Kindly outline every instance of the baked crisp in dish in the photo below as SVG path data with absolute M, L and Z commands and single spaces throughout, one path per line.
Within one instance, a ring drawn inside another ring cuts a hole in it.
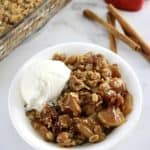
M 55 104 L 51 104 L 47 103 L 42 109 L 41 111 L 33 110 L 27 111 L 27 115 L 30 120 L 33 127 L 46 141 L 56 143 L 63 147 L 70 147 L 86 143 L 94 143 L 102 141 L 116 128 L 125 122 L 127 116 L 132 110 L 133 104 L 132 100 L 132 96 L 128 90 L 125 82 L 121 77 L 121 73 L 118 64 L 111 64 L 100 54 L 94 54 L 90 52 L 82 55 L 77 55 L 67 56 L 63 54 L 56 54 L 53 56 L 53 60 L 58 60 L 63 62 L 72 70 L 71 75 L 69 80 L 65 88 L 58 98 Z
M 28 15 L 41 4 L 43 4 L 41 3 L 45 1 L 43 0 L 0 0 L 0 34 L 1 34 L 5 32 L 11 28 L 19 22 L 25 17 Z

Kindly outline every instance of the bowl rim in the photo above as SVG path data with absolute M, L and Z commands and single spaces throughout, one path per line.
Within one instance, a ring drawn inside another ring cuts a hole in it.
M 14 118 L 13 119 L 13 114 L 11 110 L 11 108 L 10 101 L 11 101 L 10 97 L 10 93 L 12 88 L 13 82 L 15 82 L 17 75 L 23 67 L 24 66 L 30 61 L 38 56 L 39 56 L 43 53 L 49 50 L 50 49 L 58 49 L 56 52 L 59 52 L 59 50 L 60 47 L 71 47 L 76 45 L 80 46 L 91 47 L 99 49 L 102 49 L 103 51 L 107 51 L 108 54 L 109 52 L 112 56 L 118 58 L 116 59 L 120 59 L 121 63 L 124 63 L 126 67 L 128 67 L 130 70 L 136 81 L 138 92 L 139 90 L 138 96 L 139 94 L 139 99 L 137 107 L 138 107 L 138 112 L 136 112 L 136 115 L 134 119 L 134 122 L 130 123 L 130 128 L 127 129 L 127 131 L 122 131 L 119 138 L 114 138 L 109 145 L 107 142 L 106 144 L 107 140 L 108 139 L 104 140 L 104 145 L 101 150 L 105 150 L 110 148 L 117 144 L 118 143 L 130 133 L 135 127 L 140 118 L 142 110 L 142 89 L 139 81 L 136 74 L 135 73 L 131 66 L 122 58 L 121 57 L 110 50 L 101 46 L 95 44 L 83 42 L 66 42 L 68 43 L 63 43 L 48 47 L 37 53 L 30 58 L 26 60 L 23 64 L 18 70 L 13 79 L 10 85 L 8 96 L 8 108 L 10 119 L 19 136 L 27 143 L 32 147 L 36 149 L 44 150 L 41 148 L 39 148 L 40 144 L 38 143 L 35 145 L 32 144 L 32 140 L 31 140 L 21 133 L 18 127 Z M 74 147 L 76 148 L 71 148 L 73 149 L 77 149 L 80 147 Z M 87 148 L 86 146 L 82 146 L 83 150 L 84 149 L 83 147 Z M 50 53 L 51 55 L 51 52 Z

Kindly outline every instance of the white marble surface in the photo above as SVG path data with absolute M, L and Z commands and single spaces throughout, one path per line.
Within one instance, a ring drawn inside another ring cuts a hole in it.
M 10 122 L 7 105 L 7 98 L 9 86 L 12 79 L 16 72 L 26 60 L 32 56 L 36 53 L 47 47 L 58 43 L 74 41 L 87 42 L 95 43 L 105 47 L 109 47 L 107 33 L 100 25 L 94 24 L 87 20 L 83 18 L 82 13 L 83 8 L 90 8 L 97 12 L 105 18 L 106 11 L 105 4 L 100 0 L 73 0 L 73 3 L 70 4 L 64 9 L 56 16 L 41 30 L 28 39 L 20 46 L 9 56 L 0 63 L 0 150 L 32 150 L 32 148 L 23 141 L 18 135 Z M 150 64 L 140 55 L 133 51 L 124 44 L 118 40 L 118 45 L 119 55 L 122 57 L 133 67 L 139 78 L 143 89 L 143 110 L 141 118 L 134 132 L 119 144 L 115 146 L 112 150 L 142 150 L 150 150 L 150 121 L 149 117 L 150 111 L 150 101 L 149 97 L 150 87 Z M 136 28 L 146 41 L 150 43 L 150 29 L 149 31 L 150 23 L 150 1 L 146 1 L 144 7 L 141 11 L 134 13 L 122 12 L 123 16 Z

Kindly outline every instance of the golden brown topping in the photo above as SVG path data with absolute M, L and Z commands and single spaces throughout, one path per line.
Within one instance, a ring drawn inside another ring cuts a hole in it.
M 58 116 L 57 117 L 57 113 L 54 107 L 52 107 L 47 104 L 48 105 L 45 105 L 40 114 L 40 121 L 49 128 L 53 125 L 52 124 L 53 120 L 56 120 Z
M 100 125 L 95 125 L 94 128 L 94 133 L 97 134 L 101 134 L 102 133 L 102 129 Z
M 60 146 L 67 147 L 74 146 L 76 144 L 74 140 L 72 139 L 72 135 L 68 132 L 60 132 L 62 133 L 58 133 L 60 134 L 58 135 L 56 140 Z
M 71 111 L 73 115 L 74 116 L 78 116 L 81 112 L 81 108 L 80 108 L 78 95 L 72 92 L 70 93 L 65 95 L 64 99 L 63 99 L 59 101 L 59 105 L 61 109 L 61 111 L 66 112 L 67 111 Z
M 106 79 L 106 80 L 111 78 L 112 77 L 112 73 L 110 69 L 111 68 L 106 67 L 105 69 L 104 67 L 101 71 L 101 74 L 102 78 Z
M 94 134 L 96 135 L 91 135 L 93 136 L 89 137 L 89 142 L 91 143 L 95 143 L 100 141 L 100 136 L 98 134 Z
M 70 119 L 69 115 L 66 114 L 64 115 L 59 116 L 59 123 L 62 128 L 69 128 L 69 127 L 71 124 L 71 117 Z
M 99 85 L 99 89 L 103 91 L 107 91 L 111 89 L 111 88 L 108 82 L 106 81 L 104 82 L 103 83 Z
M 109 84 L 107 81 L 105 81 L 99 85 L 99 86 L 96 91 L 98 93 L 103 97 L 106 96 L 106 93 L 108 93 L 108 91 L 110 91 L 111 90 L 111 88 Z M 108 95 L 108 94 L 107 95 Z
M 85 69 L 86 70 L 88 71 L 93 70 L 93 66 L 94 68 L 93 64 L 86 64 Z
M 59 53 L 55 54 L 53 57 L 53 60 L 65 61 L 66 57 L 64 54 L 57 54 Z
M 32 121 L 32 125 L 35 130 L 46 140 L 49 141 L 53 141 L 54 139 L 54 137 L 51 131 L 48 130 L 44 125 L 39 122 L 35 121 Z
M 31 111 L 26 112 L 26 114 L 31 121 L 33 121 L 40 118 L 40 113 L 35 110 L 31 110 Z
M 95 71 L 87 71 L 87 79 L 92 80 L 100 80 L 100 73 L 99 73 Z
M 69 65 L 67 64 L 71 65 L 75 64 L 77 61 L 77 56 L 69 56 L 71 57 L 67 57 L 65 61 L 65 64 Z
M 113 89 L 118 92 L 122 92 L 126 90 L 126 85 L 124 81 L 122 79 L 118 78 L 112 78 L 110 81 L 110 85 L 112 88 Z
M 75 76 L 71 76 L 69 83 L 69 87 L 74 91 L 78 91 L 86 87 L 83 81 L 79 79 Z
M 93 56 L 95 57 L 93 58 L 94 60 L 94 64 L 96 71 L 101 71 L 101 69 L 108 66 L 108 62 L 107 61 L 102 55 L 98 54 Z
M 86 53 L 83 55 L 78 56 L 78 63 L 86 65 L 88 62 L 88 64 L 92 64 L 93 62 L 93 54 L 91 52 L 87 52 L 89 53 Z
M 105 99 L 112 101 L 111 99 L 112 99 L 116 98 L 116 94 L 117 95 L 115 91 L 113 90 L 106 90 L 105 93 L 105 97 L 104 95 Z
M 87 126 L 81 123 L 78 123 L 77 125 L 78 131 L 82 134 L 87 138 L 91 137 L 93 134 L 92 130 Z
M 23 18 L 29 14 L 41 4 L 45 0 L 0 0 L 0 32 L 3 33 L 8 30 L 8 29 L 12 27 L 22 20 Z

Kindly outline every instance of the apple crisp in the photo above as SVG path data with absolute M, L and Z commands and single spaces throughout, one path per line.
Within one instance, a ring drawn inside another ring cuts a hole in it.
M 63 91 L 59 96 L 55 104 L 46 104 L 40 112 L 36 110 L 31 110 L 26 113 L 31 122 L 34 129 L 47 141 L 56 143 L 63 147 L 70 147 L 87 143 L 96 143 L 102 141 L 116 128 L 122 124 L 126 121 L 126 117 L 132 110 L 133 104 L 132 100 L 132 96 L 128 90 L 125 81 L 121 77 L 121 73 L 118 64 L 110 64 L 107 59 L 105 59 L 103 55 L 90 52 L 82 55 L 75 55 L 69 56 L 62 54 L 56 54 L 53 56 L 53 60 L 63 61 L 72 71 L 71 75 L 66 87 Z

